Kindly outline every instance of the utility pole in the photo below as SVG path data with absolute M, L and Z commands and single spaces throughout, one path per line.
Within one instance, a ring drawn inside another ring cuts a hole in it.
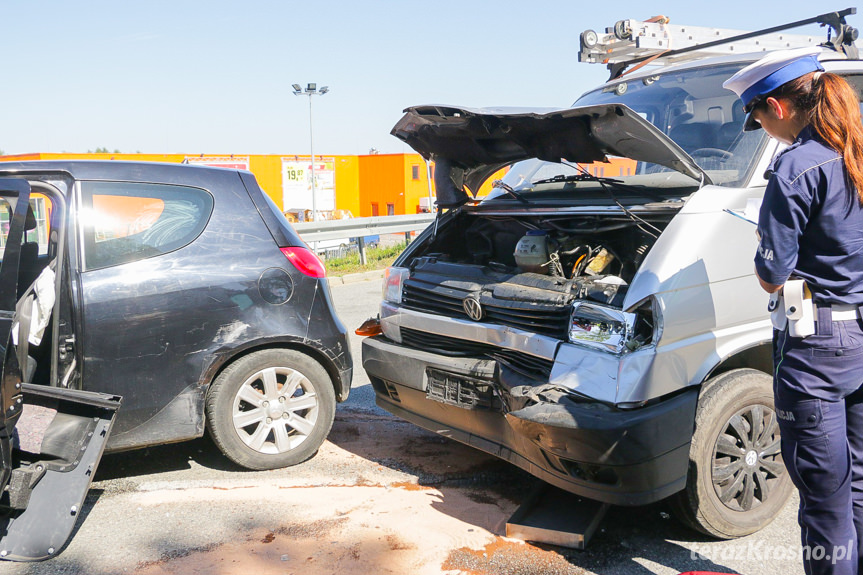
M 317 220 L 316 186 L 315 177 L 315 161 L 313 139 L 312 95 L 313 96 L 326 94 L 329 90 L 328 86 L 323 86 L 318 91 L 316 83 L 308 83 L 304 92 L 298 83 L 292 85 L 294 95 L 299 96 L 305 95 L 309 97 L 309 114 L 310 136 L 311 168 L 312 213 L 312 222 Z

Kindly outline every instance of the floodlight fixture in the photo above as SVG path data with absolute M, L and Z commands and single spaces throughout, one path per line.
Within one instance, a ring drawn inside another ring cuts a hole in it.
M 303 95 L 309 97 L 309 117 L 310 133 L 311 171 L 312 212 L 312 221 L 317 221 L 316 185 L 315 178 L 315 159 L 313 141 L 312 99 L 313 96 L 326 94 L 329 90 L 328 86 L 323 86 L 318 92 L 316 83 L 308 83 L 304 92 L 298 83 L 292 85 L 294 95 L 300 96 Z

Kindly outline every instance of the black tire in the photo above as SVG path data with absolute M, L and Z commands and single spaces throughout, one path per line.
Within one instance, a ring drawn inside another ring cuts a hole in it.
M 705 382 L 699 398 L 691 447 L 686 488 L 671 498 L 672 509 L 682 522 L 703 533 L 722 539 L 738 538 L 756 532 L 772 522 L 785 505 L 792 491 L 792 484 L 781 457 L 778 426 L 774 408 L 771 376 L 753 369 L 737 369 L 719 375 Z
M 315 454 L 331 429 L 335 412 L 335 396 L 332 381 L 323 367 L 311 357 L 294 350 L 264 350 L 244 356 L 227 367 L 210 386 L 206 401 L 206 417 L 209 434 L 222 452 L 232 461 L 243 467 L 254 470 L 276 469 L 303 462 Z

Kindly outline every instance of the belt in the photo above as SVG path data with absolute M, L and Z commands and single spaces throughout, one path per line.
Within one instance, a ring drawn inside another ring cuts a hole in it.
M 849 304 L 834 304 L 830 306 L 832 317 L 832 321 L 840 321 L 855 320 L 861 317 L 860 312 L 860 306 Z M 820 309 L 823 306 L 819 306 Z

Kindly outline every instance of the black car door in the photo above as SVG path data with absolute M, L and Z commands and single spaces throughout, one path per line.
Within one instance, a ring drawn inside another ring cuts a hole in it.
M 29 384 L 23 381 L 21 365 L 27 358 L 27 345 L 18 345 L 18 335 L 27 340 L 30 297 L 17 298 L 20 256 L 28 214 L 30 186 L 26 179 L 0 177 L 0 323 L 0 468 L 0 560 L 40 561 L 56 555 L 66 544 L 80 515 L 86 494 L 107 440 L 119 402 L 119 397 Z
M 9 482 L 12 471 L 12 433 L 22 410 L 23 399 L 21 389 L 21 371 L 14 353 L 10 353 L 12 330 L 17 300 L 17 288 L 20 253 L 30 192 L 30 187 L 25 179 L 0 179 L 0 241 L 3 245 L 2 261 L 0 259 L 0 354 L 6 359 L 0 368 L 0 408 L 0 468 L 0 489 L 5 489 Z
M 118 449 L 190 439 L 203 434 L 203 387 L 199 382 L 201 372 L 200 359 L 213 340 L 214 323 L 220 319 L 214 300 L 222 295 L 211 270 L 223 271 L 225 250 L 214 250 L 196 240 L 207 225 L 214 208 L 213 196 L 204 189 L 147 182 L 81 181 L 78 214 L 81 263 L 79 309 L 82 338 L 77 342 L 83 359 L 82 389 L 121 394 L 125 401 L 108 448 Z

